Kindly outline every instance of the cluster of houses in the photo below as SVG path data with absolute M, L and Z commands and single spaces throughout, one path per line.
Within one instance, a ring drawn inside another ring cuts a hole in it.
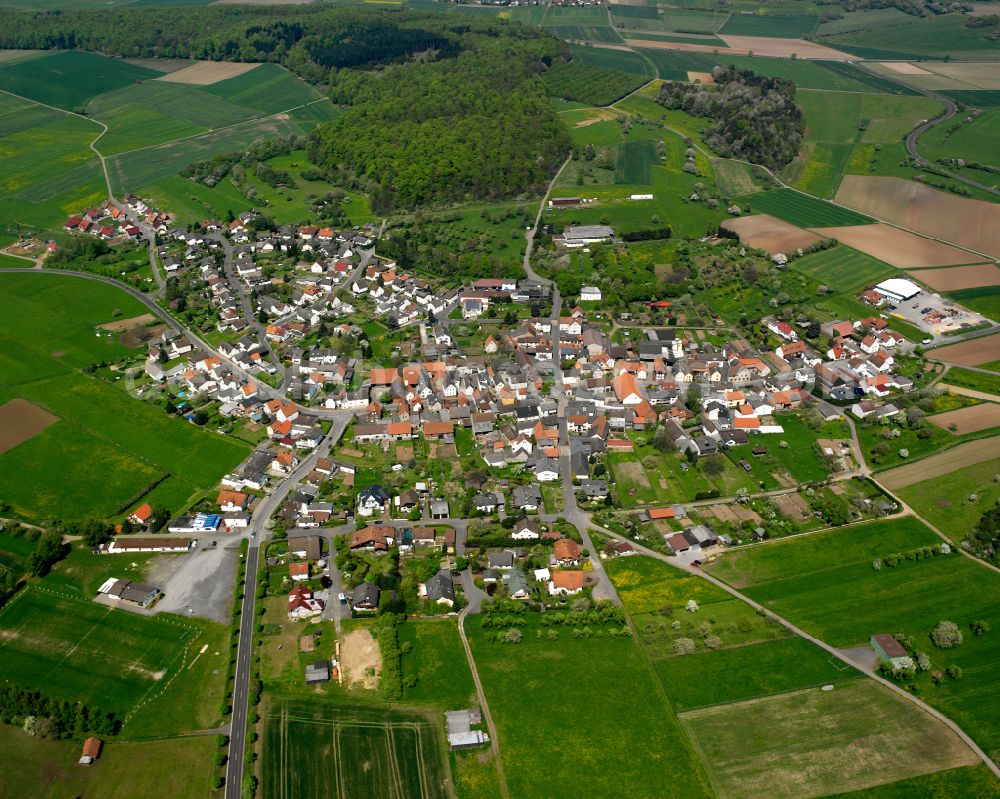
M 149 206 L 141 199 L 129 193 L 125 198 L 125 208 L 109 200 L 104 201 L 101 205 L 71 216 L 64 222 L 63 229 L 68 232 L 86 234 L 108 241 L 140 240 L 144 233 L 134 219 L 141 219 L 156 233 L 165 234 L 171 221 L 169 215 Z M 131 219 L 128 211 L 132 212 Z
M 394 261 L 376 261 L 368 265 L 364 273 L 357 276 L 350 286 L 351 295 L 364 299 L 373 304 L 376 317 L 397 328 L 404 327 L 431 315 L 446 316 L 457 302 L 457 293 L 453 291 L 438 291 L 427 281 L 407 274 L 399 269 Z
M 581 594 L 588 583 L 588 573 L 579 568 L 586 559 L 579 544 L 572 539 L 550 529 L 539 533 L 536 526 L 532 537 L 554 538 L 547 565 L 527 570 L 524 565 L 525 550 L 513 548 L 490 551 L 486 557 L 486 562 L 480 576 L 490 591 L 501 588 L 509 598 L 523 600 L 544 593 L 551 597 L 560 598 Z M 518 540 L 531 540 L 522 535 Z

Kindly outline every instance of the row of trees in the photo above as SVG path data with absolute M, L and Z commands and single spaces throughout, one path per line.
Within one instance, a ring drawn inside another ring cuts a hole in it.
M 972 531 L 962 542 L 962 547 L 977 557 L 993 563 L 1000 563 L 1000 502 L 996 502 L 994 506 L 985 512 L 977 525 Z
M 22 726 L 31 734 L 49 738 L 66 738 L 76 733 L 94 733 L 112 736 L 117 733 L 121 725 L 113 714 L 91 708 L 84 704 L 49 698 L 36 691 L 31 691 L 6 682 L 0 686 L 0 721 L 7 724 Z

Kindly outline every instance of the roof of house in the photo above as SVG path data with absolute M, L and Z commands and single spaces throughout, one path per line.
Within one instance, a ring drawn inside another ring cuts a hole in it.
M 585 574 L 581 571 L 557 570 L 552 572 L 552 582 L 555 587 L 570 590 L 582 589 L 584 584 Z
M 553 548 L 554 557 L 559 560 L 575 560 L 579 558 L 581 554 L 581 548 L 574 539 L 566 538 L 562 538 L 555 541 Z

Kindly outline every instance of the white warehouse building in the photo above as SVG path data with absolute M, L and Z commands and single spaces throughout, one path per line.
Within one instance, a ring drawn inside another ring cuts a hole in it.
M 923 290 L 917 285 L 911 281 L 900 278 L 891 278 L 879 283 L 874 290 L 892 302 L 900 302 L 908 300 L 920 293 Z

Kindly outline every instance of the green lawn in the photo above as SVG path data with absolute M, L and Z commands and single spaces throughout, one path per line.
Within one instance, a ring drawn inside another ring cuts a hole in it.
M 983 799 L 1000 796 L 1000 782 L 985 764 L 941 771 L 861 790 L 838 794 L 838 799 L 896 799 L 903 796 L 909 799 L 951 799 L 955 797 L 979 797 Z
M 712 574 L 742 587 L 746 594 L 831 645 L 841 647 L 862 645 L 876 632 L 902 633 L 913 638 L 916 647 L 929 655 L 935 670 L 955 663 L 965 672 L 961 680 L 946 679 L 940 686 L 933 686 L 929 673 L 919 673 L 915 682 L 922 698 L 947 714 L 989 752 L 1000 746 L 1000 725 L 995 664 L 1000 658 L 1000 608 L 995 600 L 999 587 L 997 574 L 956 553 L 920 560 L 903 560 L 896 566 L 873 570 L 873 561 L 928 545 L 939 546 L 940 540 L 912 517 L 853 526 L 728 553 L 712 566 Z M 965 631 L 965 642 L 957 649 L 937 650 L 927 637 L 941 619 L 951 619 Z M 980 637 L 971 635 L 967 625 L 977 618 L 989 621 L 995 631 Z
M 868 255 L 841 244 L 836 247 L 795 260 L 791 266 L 795 271 L 803 273 L 821 283 L 843 290 L 859 290 L 892 276 L 898 271 L 889 265 Z
M 511 796 L 534 796 L 544 783 L 544 794 L 553 798 L 592 795 L 658 796 L 667 784 L 673 797 L 704 796 L 709 792 L 706 778 L 638 643 L 629 638 L 574 638 L 569 628 L 559 627 L 559 640 L 536 639 L 539 614 L 528 614 L 523 626 L 523 640 L 518 645 L 486 641 L 479 616 L 470 616 L 465 624 L 498 733 L 506 777 Z
M 475 689 L 455 621 L 451 619 L 433 620 L 412 619 L 398 627 L 398 634 L 401 645 L 409 644 L 413 649 L 402 657 L 404 683 L 410 675 L 416 677 L 416 685 L 404 688 L 404 700 L 408 702 L 432 703 L 446 710 L 465 708 L 475 704 Z

